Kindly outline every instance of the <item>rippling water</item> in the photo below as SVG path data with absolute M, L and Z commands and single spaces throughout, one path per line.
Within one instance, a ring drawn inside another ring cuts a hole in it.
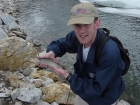
M 72 30 L 71 26 L 66 25 L 70 15 L 70 11 L 71 7 L 80 2 L 77 0 L 28 0 L 24 2 L 18 2 L 19 8 L 20 8 L 19 23 L 21 27 L 27 33 L 28 37 L 39 40 L 41 44 L 45 47 L 53 40 L 63 37 L 71 30 Z M 123 16 L 118 14 L 114 14 L 106 13 L 99 11 L 99 13 L 101 21 L 101 27 L 105 27 L 111 30 L 111 35 L 117 36 L 120 40 L 121 40 L 125 47 L 129 49 L 130 56 L 131 60 L 131 66 L 129 72 L 124 76 L 126 87 L 126 92 L 121 96 L 132 104 L 130 105 L 140 105 L 140 100 L 139 102 L 140 96 L 140 46 L 139 48 L 140 42 L 140 18 L 133 17 L 127 16 Z

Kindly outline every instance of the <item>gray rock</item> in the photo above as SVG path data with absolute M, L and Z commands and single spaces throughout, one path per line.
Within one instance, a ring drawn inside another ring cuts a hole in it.
M 2 93 L 0 93 L 0 97 L 9 97 L 11 93 L 10 89 L 9 91 L 6 87 L 4 87 Z
M 6 25 L 15 21 L 15 19 L 7 13 L 2 13 L 4 14 L 0 16 L 0 17 L 4 23 Z
M 3 105 L 4 99 L 5 98 L 0 98 L 0 105 Z
M 13 30 L 19 29 L 19 27 L 17 23 L 13 21 L 13 22 L 7 24 L 7 26 L 10 31 Z
M 40 79 L 43 79 L 45 82 L 47 79 L 47 77 L 43 76 L 41 76 Z
M 33 69 L 31 68 L 25 68 L 23 71 L 23 75 L 28 76 L 29 76 Z
M 1 26 L 0 27 L 0 39 L 3 39 L 8 37 L 7 34 Z
M 0 98 L 3 97 L 10 97 L 8 96 L 4 93 L 0 93 Z
M 50 84 L 54 83 L 53 79 L 49 78 L 47 78 L 47 80 L 41 83 L 43 85 L 41 86 L 46 86 Z
M 16 98 L 18 99 L 25 102 L 34 103 L 38 102 L 38 101 L 42 96 L 42 91 L 40 89 L 36 88 L 20 88 L 20 95 Z
M 15 101 L 15 99 L 19 96 L 20 92 L 20 89 L 16 88 L 16 89 L 12 91 L 11 96 L 12 100 Z

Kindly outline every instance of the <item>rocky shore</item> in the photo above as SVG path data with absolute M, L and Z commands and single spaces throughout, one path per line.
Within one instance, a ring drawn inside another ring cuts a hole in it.
M 35 59 L 38 53 L 45 50 L 38 41 L 30 39 L 27 39 L 27 34 L 21 29 L 19 25 L 19 20 L 18 22 L 17 17 L 19 13 L 19 9 L 16 4 L 16 2 L 24 2 L 24 0 L 0 0 L 0 54 L 0 105 L 73 105 L 74 103 L 75 94 L 72 92 L 68 83 L 60 77 L 54 73 L 48 68 L 46 69 L 42 69 L 35 67 L 35 63 L 31 61 L 33 60 L 31 59 Z M 71 62 L 69 66 L 66 61 L 62 60 L 61 64 L 66 67 L 66 69 L 72 72 L 73 70 L 72 64 L 75 59 L 74 60 L 75 56 L 74 54 L 70 56 Z M 128 103 L 122 100 L 116 105 L 129 105 Z
M 69 85 L 65 83 L 62 80 L 59 76 L 52 72 L 48 72 L 52 70 L 46 69 L 42 69 L 36 68 L 34 63 L 30 60 L 36 58 L 37 54 L 42 51 L 43 51 L 43 47 L 40 44 L 33 40 L 26 40 L 26 38 L 27 34 L 19 27 L 18 20 L 15 18 L 17 17 L 19 12 L 18 8 L 15 3 L 16 2 L 21 2 L 24 0 L 1 0 L 0 3 L 0 56 L 0 105 L 48 105 L 69 104 L 73 104 L 75 95 L 70 89 Z

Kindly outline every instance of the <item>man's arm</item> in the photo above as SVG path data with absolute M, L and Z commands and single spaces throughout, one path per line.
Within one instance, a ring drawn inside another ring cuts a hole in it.
M 64 55 L 66 52 L 71 53 L 77 53 L 78 47 L 79 43 L 80 44 L 76 37 L 75 32 L 73 31 L 71 32 L 68 34 L 67 34 L 66 38 L 61 38 L 55 41 L 52 41 L 47 47 L 47 52 L 43 52 L 39 54 L 38 58 L 48 58 L 52 60 L 57 63 L 59 63 L 57 59 L 56 58 L 56 57 L 60 57 Z M 51 68 L 55 70 L 53 71 L 56 72 L 56 73 L 64 78 L 67 78 L 69 74 L 68 71 L 64 70 L 57 70 L 57 68 L 53 68 L 53 67 Z M 35 65 L 40 67 L 42 68 L 46 68 L 47 66 L 47 65 L 40 62 L 39 62 Z
M 61 38 L 55 41 L 52 41 L 47 47 L 47 52 L 52 51 L 55 53 L 55 57 L 59 57 L 63 56 L 66 52 L 71 53 L 77 53 L 78 47 L 78 46 L 74 44 L 78 44 L 80 43 L 75 41 L 79 41 L 77 39 L 74 31 L 73 31 L 68 34 L 67 35 L 65 38 Z

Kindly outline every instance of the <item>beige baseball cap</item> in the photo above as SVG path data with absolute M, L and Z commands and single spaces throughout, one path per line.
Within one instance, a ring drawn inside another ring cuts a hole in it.
M 98 12 L 96 8 L 93 4 L 89 3 L 81 3 L 79 4 L 78 4 L 73 7 L 72 6 L 71 13 L 71 17 L 67 24 L 67 25 L 78 24 L 91 24 L 94 20 L 95 17 L 98 17 Z

